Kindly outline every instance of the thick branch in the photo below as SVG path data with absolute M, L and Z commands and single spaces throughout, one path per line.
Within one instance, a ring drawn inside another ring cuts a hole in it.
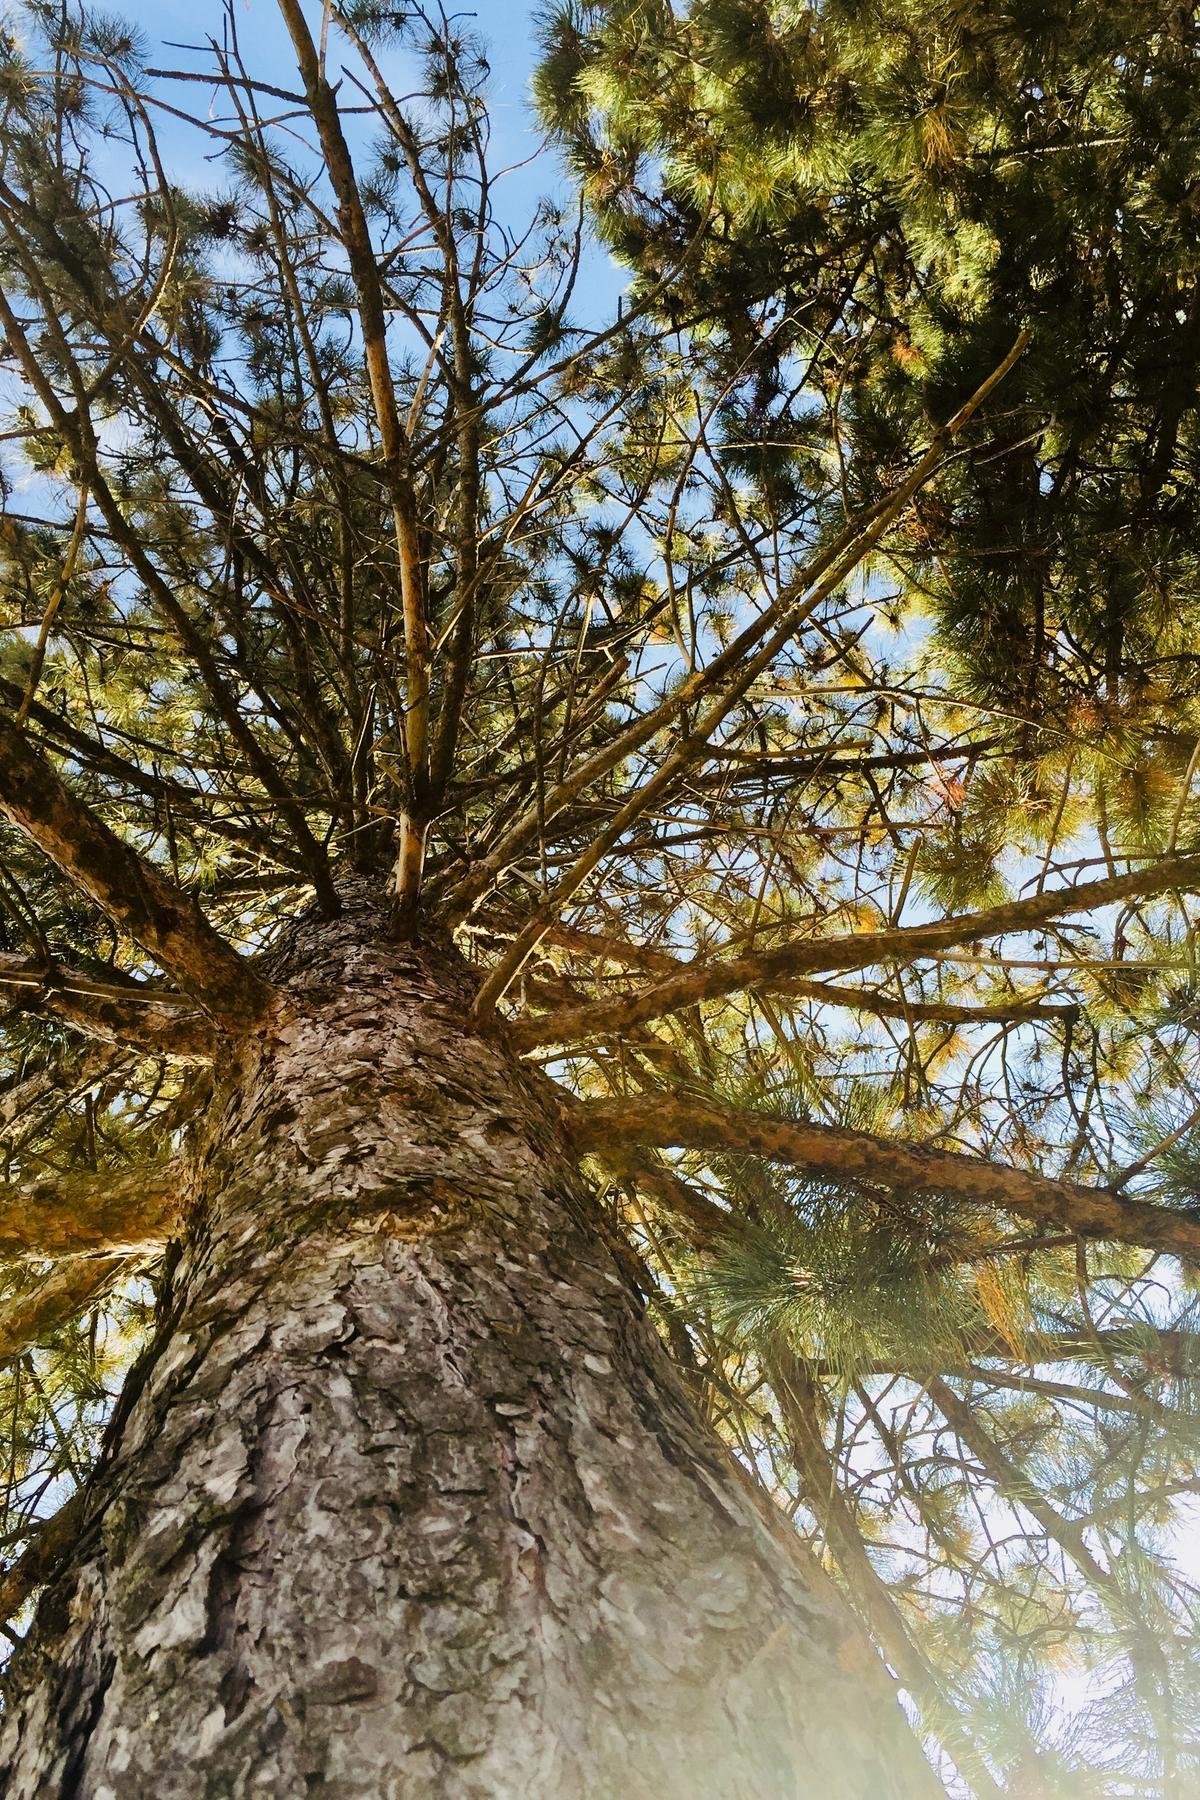
M 1166 858 L 1147 868 L 1069 888 L 1045 892 L 972 913 L 955 915 L 933 923 L 825 938 L 808 938 L 767 951 L 698 965 L 680 963 L 678 972 L 626 997 L 515 1024 L 512 1041 L 523 1051 L 545 1044 L 572 1044 L 600 1035 L 611 1035 L 698 1003 L 738 991 L 784 989 L 799 976 L 826 971 L 849 971 L 875 965 L 910 962 L 955 946 L 1033 930 L 1056 919 L 1098 909 L 1127 899 L 1142 898 L 1200 886 L 1200 856 Z
M 211 1025 L 184 996 L 163 992 L 136 984 L 107 983 L 58 965 L 47 968 L 35 960 L 0 953 L 0 996 L 7 992 L 17 1010 L 56 1018 L 88 1036 L 148 1053 L 190 1062 L 211 1063 L 216 1052 L 217 1036 Z
M 940 1192 L 974 1206 L 1000 1209 L 1042 1222 L 1051 1221 L 1080 1236 L 1131 1243 L 1195 1261 L 1200 1258 L 1200 1218 L 1082 1184 L 1041 1176 L 967 1155 L 840 1128 L 774 1118 L 662 1092 L 597 1104 L 584 1104 L 571 1113 L 571 1127 L 580 1150 L 631 1145 L 683 1148 L 759 1156 L 837 1181 Z
M 71 1547 L 84 1517 L 84 1494 L 78 1490 L 53 1516 L 39 1525 L 23 1554 L 0 1575 L 0 1620 L 12 1620 L 33 1593 L 50 1579 L 60 1561 Z
M 1135 1325 L 1091 1331 L 1030 1332 L 1021 1357 L 998 1331 L 975 1328 L 964 1334 L 964 1356 L 1005 1363 L 1018 1370 L 1080 1361 L 1103 1368 L 1117 1359 L 1137 1359 L 1150 1373 L 1176 1379 L 1200 1379 L 1200 1334 L 1185 1330 Z M 649 1194 L 673 1220 L 682 1237 L 701 1255 L 718 1254 L 746 1225 L 741 1215 L 724 1210 L 654 1157 L 640 1151 L 603 1152 L 602 1159 L 621 1178 L 631 1180 Z M 931 1369 L 887 1360 L 866 1365 L 862 1373 L 924 1382 Z M 974 1369 L 969 1362 L 950 1365 L 942 1358 L 941 1375 L 996 1380 L 997 1372 L 988 1368 Z M 816 1377 L 831 1373 L 817 1362 L 811 1366 Z M 1019 1375 L 1004 1375 L 1002 1379 L 1021 1380 Z
M 119 1255 L 76 1258 L 64 1263 L 27 1293 L 16 1295 L 0 1308 L 0 1363 L 14 1360 L 97 1300 L 110 1288 L 129 1262 L 128 1257 Z
M 273 992 L 206 920 L 197 903 L 170 884 L 73 794 L 13 723 L 0 717 L 0 811 L 51 858 L 74 885 L 91 898 L 117 926 L 143 946 L 218 1022 L 234 1030 L 247 1030 L 265 1019 Z
M 266 832 L 242 825 L 213 811 L 201 790 L 194 790 L 159 773 L 152 773 L 34 699 L 27 710 L 29 719 L 38 725 L 53 748 L 68 752 L 73 762 L 86 769 L 93 770 L 157 802 L 168 804 L 178 813 L 201 824 L 206 832 L 241 846 L 257 857 L 267 856 L 281 867 L 299 871 L 304 879 L 304 866 L 293 851 L 279 848 Z M 15 711 L 22 702 L 22 687 L 0 676 L 0 700 Z
M 180 1187 L 178 1171 L 169 1166 L 60 1175 L 46 1173 L 22 1184 L 0 1184 L 0 1260 L 76 1256 L 86 1252 L 112 1255 L 161 1246 L 168 1234 L 179 1203 Z

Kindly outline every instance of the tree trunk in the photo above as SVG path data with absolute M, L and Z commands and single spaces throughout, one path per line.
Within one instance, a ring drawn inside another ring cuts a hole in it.
M 363 908 L 297 931 L 273 964 L 292 1009 L 222 1074 L 197 1155 L 189 1223 L 159 1335 L 121 1402 L 71 1565 L 45 1595 L 30 1639 L 14 1659 L 0 1751 L 6 1799 L 195 1800 L 197 1796 L 478 1797 L 852 1797 L 870 1800 L 938 1792 L 878 1664 L 829 1583 L 694 1414 L 645 1318 L 604 1217 L 574 1171 L 552 1098 L 496 1043 L 467 1032 L 470 979 L 448 953 L 384 945 Z

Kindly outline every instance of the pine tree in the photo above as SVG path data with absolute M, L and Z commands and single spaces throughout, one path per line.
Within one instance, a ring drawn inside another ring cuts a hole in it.
M 1124 207 L 1168 138 L 1186 165 L 1185 20 L 1143 37 L 1141 100 L 1109 14 L 1069 43 L 1058 25 L 951 14 L 594 8 L 559 23 L 540 80 L 594 218 L 635 275 L 614 317 L 588 316 L 589 244 L 570 196 L 516 223 L 501 204 L 481 45 L 441 12 L 280 0 L 281 53 L 263 70 L 243 60 L 232 7 L 198 63 L 163 71 L 120 23 L 34 4 L 3 38 L 0 290 L 5 435 L 0 554 L 0 949 L 5 1602 L 11 1639 L 0 1753 L 10 1795 L 877 1795 L 1173 1792 L 1195 1772 L 1193 1599 L 1170 1527 L 1196 1486 L 1198 1159 L 1192 899 L 1200 883 L 1188 602 L 1190 400 L 1167 425 L 1154 374 L 1096 389 L 1068 202 Z M 970 159 L 1002 97 L 1001 144 L 1032 80 L 1082 172 L 1046 194 L 1062 296 L 1034 306 L 1020 170 Z M 1096 294 L 1112 320 L 1181 276 L 1185 231 L 1151 249 L 1121 220 Z M 1073 1659 L 1105 1686 L 1103 1705 L 1067 1730 L 1053 1710 L 1053 1672 Z M 889 107 L 928 63 L 948 97 L 901 128 Z M 1166 349 L 1149 300 L 1120 355 Z M 1072 367 L 1091 412 L 1044 422 Z
M 877 503 L 1022 328 L 1029 343 L 1000 392 L 877 545 L 855 628 L 826 636 L 824 684 L 875 733 L 882 763 L 904 717 L 926 744 L 957 722 L 970 747 L 955 768 L 938 763 L 918 815 L 862 768 L 853 884 L 888 883 L 881 911 L 893 924 L 907 905 L 950 911 L 1001 906 L 1016 872 L 1039 893 L 1056 872 L 1163 857 L 1188 842 L 1196 761 L 1195 590 L 1197 443 L 1195 9 L 1099 2 L 1081 8 L 694 0 L 678 9 L 600 1 L 548 9 L 538 93 L 544 116 L 566 148 L 601 231 L 649 304 L 676 327 L 702 334 L 725 390 L 731 461 L 776 506 L 781 483 L 797 481 L 828 531 Z M 831 1102 L 813 1072 L 844 1043 L 877 1083 L 877 1119 L 998 1147 L 1015 1162 L 1080 1171 L 1192 1205 L 1195 1123 L 1186 1045 L 1191 931 L 1181 917 L 1178 950 L 1134 950 L 1121 917 L 1110 937 L 1052 933 L 999 956 L 952 952 L 967 967 L 1068 1002 L 1058 1049 L 1010 1038 L 998 1013 L 993 1051 L 930 1005 L 928 979 L 893 964 L 878 1013 L 890 1043 L 830 1031 L 824 1010 L 761 1021 L 809 1117 Z M 945 1363 L 964 1299 L 935 1238 L 897 1244 L 893 1216 L 868 1229 L 874 1194 L 848 1201 L 839 1186 L 798 1229 L 791 1211 L 736 1254 L 716 1287 L 741 1339 L 760 1343 L 776 1317 L 836 1379 L 823 1405 L 843 1483 L 870 1500 L 868 1537 L 925 1512 L 930 1569 L 990 1554 L 969 1533 L 955 1549 L 900 1466 L 911 1435 L 937 1463 L 945 1426 L 999 1494 L 1029 1480 L 1027 1459 L 995 1455 L 994 1422 L 1040 1455 L 1062 1443 L 1043 1475 L 1084 1519 L 1113 1515 L 1105 1481 L 1129 1483 L 1128 1526 L 1140 1512 L 1130 1448 L 1153 1438 L 1173 1470 L 1153 1492 L 1195 1478 L 1187 1423 L 1155 1433 L 1141 1395 L 1119 1389 L 1141 1422 L 1120 1433 L 1070 1381 L 1006 1380 L 966 1357 L 967 1393 L 925 1381 L 890 1421 L 861 1370 L 922 1372 Z M 1119 1766 L 1077 1778 L 1174 1784 L 1188 1755 L 1167 1668 L 1175 1639 L 1137 1541 L 1120 1556 L 1131 1585 L 1108 1589 L 1110 1629 L 1126 1642 L 1128 1683 L 1055 1763 L 1047 1721 L 987 1748 L 1014 1780 L 1068 1781 L 1071 1765 Z M 1107 1319 L 1189 1317 L 1188 1276 L 1144 1316 L 1144 1268 L 1098 1264 L 1063 1240 L 1057 1274 L 1041 1254 L 976 1265 L 976 1300 L 1016 1358 L 1028 1358 L 1039 1330 L 1061 1338 L 1064 1297 L 1098 1349 Z M 977 1593 L 964 1589 L 968 1635 L 992 1641 L 987 1657 L 945 1637 L 954 1602 L 905 1606 L 922 1642 L 988 1743 L 999 1709 L 987 1695 L 1022 1693 L 1051 1615 L 1012 1617 L 1012 1563 L 1000 1629 L 982 1629 Z M 901 1569 L 895 1553 L 866 1562 L 834 1509 L 820 1529 L 883 1645 L 874 1568 Z M 866 1441 L 892 1486 L 856 1477 Z M 919 1233 L 963 1228 L 954 1211 L 918 1220 Z M 1096 1110 L 1110 1081 L 1121 1095 L 1096 1139 Z M 992 1126 L 988 1079 L 1004 1084 L 1003 1126 Z M 941 1679 L 926 1694 L 929 1720 L 948 1695 Z M 850 783 L 830 784 L 830 811 L 850 801 Z M 1105 1573 L 1087 1552 L 1081 1568 L 1094 1585 Z

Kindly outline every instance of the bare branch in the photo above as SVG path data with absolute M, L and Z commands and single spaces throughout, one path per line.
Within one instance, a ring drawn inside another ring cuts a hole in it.
M 429 698 L 429 650 L 417 506 L 412 480 L 410 446 L 400 417 L 388 354 L 386 313 L 379 268 L 336 100 L 298 0 L 277 0 L 293 45 L 337 203 L 337 218 L 355 286 L 369 386 L 383 454 L 395 528 L 405 640 L 406 698 L 404 737 L 410 794 L 402 826 L 400 854 L 396 872 L 396 889 L 400 907 L 410 914 L 415 906 L 423 868 L 427 825 Z
M 1146 898 L 1200 886 L 1200 857 L 1191 855 L 1160 860 L 1146 868 L 1068 888 L 1050 890 L 972 913 L 955 915 L 933 923 L 825 938 L 806 938 L 766 952 L 703 963 L 678 965 L 678 973 L 621 999 L 602 1002 L 546 1018 L 518 1022 L 512 1029 L 513 1043 L 523 1051 L 545 1044 L 575 1044 L 597 1036 L 624 1032 L 651 1019 L 730 993 L 749 990 L 784 991 L 796 977 L 823 971 L 849 971 L 875 965 L 906 963 L 955 946 L 1034 929 L 1056 919 L 1090 911 L 1127 899 Z
M 1122 1592 L 1114 1576 L 1099 1563 L 1088 1544 L 1082 1525 L 1059 1512 L 999 1447 L 971 1405 L 957 1394 L 942 1377 L 930 1377 L 926 1384 L 927 1392 L 961 1442 L 974 1455 L 1003 1494 L 1026 1509 L 1052 1542 L 1056 1542 L 1083 1575 L 1120 1615 L 1125 1610 Z
M 86 411 L 84 387 L 38 271 L 26 269 L 43 305 L 46 326 L 66 367 L 73 376 L 78 402 L 74 410 L 67 409 L 45 372 L 2 287 L 0 291 L 0 324 L 18 355 L 25 377 L 70 445 L 112 535 L 169 620 L 185 649 L 195 660 L 205 686 L 225 724 L 269 794 L 278 802 L 288 821 L 322 904 L 331 913 L 338 909 L 326 855 L 313 837 L 302 808 L 239 711 L 236 697 L 221 676 L 207 638 L 183 607 L 124 513 L 103 472 L 97 440 Z
M 702 712 L 693 729 L 623 804 L 612 821 L 559 882 L 482 986 L 473 1009 L 477 1021 L 487 1018 L 570 897 L 620 839 L 629 825 L 665 795 L 682 772 L 705 756 L 713 734 L 806 618 L 853 573 L 879 542 L 887 528 L 938 469 L 947 448 L 1023 353 L 1029 337 L 1022 331 L 1008 354 L 948 423 L 938 431 L 907 479 L 825 552 L 779 599 L 704 670 L 684 681 L 668 700 L 645 716 L 606 751 L 605 773 L 719 681 L 728 683 Z M 485 891 L 478 886 L 480 871 L 474 870 L 464 885 L 473 894 Z M 490 860 L 511 855 L 511 832 Z M 535 829 L 549 816 L 549 795 L 534 819 Z M 574 778 L 573 794 L 582 791 L 582 769 Z
M 76 798 L 15 725 L 0 717 L 0 812 L 35 842 L 82 892 L 89 896 L 116 925 L 143 946 L 218 1023 L 239 1032 L 263 1021 L 272 1001 L 272 990 L 205 919 L 197 903 L 174 887 Z
M 1042 1222 L 1051 1221 L 1080 1236 L 1131 1243 L 1196 1261 L 1200 1256 L 1200 1217 L 1114 1194 L 1106 1189 L 1040 1176 L 979 1158 L 845 1129 L 775 1118 L 663 1092 L 611 1102 L 583 1104 L 571 1112 L 571 1130 L 579 1150 L 630 1145 L 686 1148 L 763 1157 L 833 1180 L 947 1194 L 973 1206 L 995 1208 Z
M 776 1399 L 803 1497 L 819 1521 L 835 1561 L 858 1608 L 898 1678 L 925 1715 L 927 1727 L 942 1740 L 971 1790 L 989 1800 L 1002 1800 L 1004 1790 L 995 1782 L 956 1720 L 955 1709 L 942 1691 L 939 1678 L 911 1636 L 898 1606 L 872 1563 L 853 1511 L 840 1486 L 838 1472 L 825 1445 L 819 1422 L 819 1393 L 810 1370 L 778 1333 L 765 1357 L 765 1370 Z

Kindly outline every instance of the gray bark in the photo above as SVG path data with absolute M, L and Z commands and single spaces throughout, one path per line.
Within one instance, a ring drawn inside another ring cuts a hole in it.
M 354 911 L 294 938 L 272 970 L 291 995 L 291 1017 L 247 1046 L 223 1079 L 196 1153 L 189 1222 L 161 1332 L 119 1412 L 71 1565 L 44 1596 L 31 1637 L 14 1659 L 0 1744 L 4 1796 L 124 1800 L 284 1796 L 720 1800 L 807 1796 L 876 1800 L 938 1792 L 882 1671 L 831 1585 L 695 1416 L 644 1316 L 602 1214 L 573 1167 L 550 1090 L 535 1086 L 501 1045 L 466 1030 L 470 983 L 447 953 L 384 945 Z

